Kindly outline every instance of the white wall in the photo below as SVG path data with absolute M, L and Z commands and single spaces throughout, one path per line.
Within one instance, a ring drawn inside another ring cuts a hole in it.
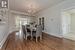
M 70 28 L 71 22 L 71 14 L 67 12 L 64 11 L 62 15 L 62 29 L 63 35 L 71 32 Z
M 3 24 L 1 25 L 0 26 L 0 49 L 2 47 L 6 40 L 9 34 L 8 31 L 8 26 L 4 24 Z
M 75 13 L 72 13 L 71 16 L 71 32 L 75 34 Z
M 75 0 L 67 0 L 63 2 L 49 8 L 43 11 L 38 14 L 38 17 L 45 17 L 45 28 L 44 32 L 48 32 L 47 33 L 58 37 L 62 37 L 62 26 L 61 22 L 62 24 L 61 20 L 62 16 L 61 17 L 61 12 L 65 10 L 63 9 L 66 9 L 74 7 L 75 9 Z
M 3 10 L 7 12 L 6 13 L 2 13 L 3 15 L 2 17 L 0 14 L 0 19 L 1 17 L 2 21 L 0 21 L 0 49 L 2 47 L 7 38 L 9 34 L 8 31 L 9 31 L 8 24 L 8 14 L 7 10 Z M 0 8 L 0 10 L 1 10 L 1 9 Z
M 9 13 L 9 33 L 10 33 L 16 30 L 15 27 L 16 26 L 15 23 L 15 15 L 11 13 Z

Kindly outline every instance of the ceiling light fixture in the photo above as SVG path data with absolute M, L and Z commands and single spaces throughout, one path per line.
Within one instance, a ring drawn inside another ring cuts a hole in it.
M 34 14 L 37 10 L 38 12 L 39 7 L 37 3 L 33 1 L 30 1 L 26 2 L 25 6 L 26 4 L 25 8 L 26 6 L 26 12 L 29 14 Z

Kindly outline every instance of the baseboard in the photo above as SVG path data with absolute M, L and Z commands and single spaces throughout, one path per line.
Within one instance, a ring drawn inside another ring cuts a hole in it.
M 56 35 L 55 33 L 51 33 L 43 32 L 51 36 L 58 37 L 59 38 L 63 38 L 63 36 Z
M 10 30 L 9 33 L 10 34 L 13 32 L 15 32 L 15 30 Z
M 64 37 L 63 36 L 54 34 L 53 33 L 51 34 L 50 35 L 60 38 Z
M 3 39 L 0 43 L 0 49 L 1 49 L 3 45 L 7 39 L 7 38 L 9 34 L 9 32 Z

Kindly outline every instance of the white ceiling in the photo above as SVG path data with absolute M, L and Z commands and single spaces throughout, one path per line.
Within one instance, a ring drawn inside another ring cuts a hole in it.
M 59 3 L 65 0 L 9 0 L 9 6 L 11 10 L 19 11 L 22 12 L 26 12 L 27 8 L 28 5 L 32 4 L 32 6 L 36 9 L 33 9 L 37 11 L 33 13 L 35 13 L 39 11 L 40 10 L 50 7 Z
M 73 9 L 71 9 L 64 12 L 66 12 L 70 14 L 75 14 L 75 8 Z

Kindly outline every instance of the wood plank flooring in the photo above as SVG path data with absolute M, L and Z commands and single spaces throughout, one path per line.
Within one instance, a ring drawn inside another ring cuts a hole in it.
M 29 40 L 28 38 L 27 42 L 25 39 L 20 39 L 18 35 L 16 35 L 16 32 L 12 32 L 14 33 L 10 34 L 6 42 L 2 48 L 2 50 L 75 50 L 75 41 L 68 40 L 66 39 L 62 39 L 51 36 L 48 35 L 43 33 L 43 39 L 41 41 L 35 42 L 35 37 L 33 40 Z

